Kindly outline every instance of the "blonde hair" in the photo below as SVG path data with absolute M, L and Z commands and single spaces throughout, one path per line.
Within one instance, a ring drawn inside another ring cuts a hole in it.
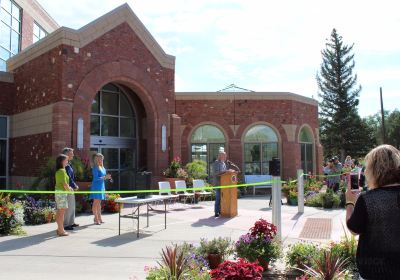
M 99 158 L 104 159 L 104 157 L 101 153 L 97 153 L 93 155 L 93 162 L 94 166 L 99 166 L 97 161 Z
M 400 151 L 394 147 L 390 145 L 380 145 L 372 150 L 368 153 L 365 159 L 365 175 L 370 189 L 376 188 L 391 184 L 400 183 Z

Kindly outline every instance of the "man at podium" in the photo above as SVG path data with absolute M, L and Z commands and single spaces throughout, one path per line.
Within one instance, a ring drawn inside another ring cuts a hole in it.
M 220 148 L 217 159 L 213 164 L 213 182 L 214 186 L 220 186 L 221 184 L 220 175 L 224 174 L 225 172 L 229 170 L 233 170 L 240 171 L 238 167 L 234 164 L 228 160 L 225 152 L 223 148 Z M 216 193 L 215 205 L 214 207 L 215 217 L 219 217 L 221 212 L 221 189 L 215 189 Z

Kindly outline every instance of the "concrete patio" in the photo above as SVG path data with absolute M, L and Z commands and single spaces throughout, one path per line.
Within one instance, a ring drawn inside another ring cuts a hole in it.
M 184 241 L 198 243 L 201 238 L 211 238 L 220 236 L 229 237 L 235 240 L 247 231 L 257 219 L 264 218 L 271 221 L 271 210 L 268 206 L 267 197 L 247 197 L 239 199 L 238 203 L 239 215 L 234 218 L 214 218 L 213 213 L 213 202 L 204 202 L 191 206 L 178 204 L 170 207 L 167 216 L 167 230 L 164 229 L 164 214 L 151 214 L 149 228 L 145 228 L 146 220 L 142 219 L 140 225 L 141 229 L 139 239 L 134 231 L 134 221 L 122 218 L 121 236 L 118 235 L 118 214 L 104 214 L 104 225 L 94 225 L 92 215 L 79 215 L 76 220 L 81 226 L 73 231 L 69 237 L 55 237 L 55 223 L 36 226 L 24 226 L 28 236 L 12 236 L 0 237 L 0 279 L 127 279 L 145 279 L 144 267 L 155 265 L 158 259 L 161 248 L 172 243 L 180 243 Z M 325 243 L 331 240 L 339 240 L 343 233 L 342 224 L 345 220 L 345 213 L 344 209 L 327 210 L 305 207 L 305 213 L 301 215 L 297 214 L 297 207 L 282 205 L 282 237 L 285 245 L 298 241 L 301 236 L 312 236 L 308 240 Z M 321 219 L 330 227 L 319 226 Z M 325 234 L 323 239 L 320 234 L 323 230 Z M 304 228 L 307 220 L 309 224 Z

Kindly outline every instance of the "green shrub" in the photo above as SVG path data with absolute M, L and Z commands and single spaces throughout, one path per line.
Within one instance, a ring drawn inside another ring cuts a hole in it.
M 321 193 L 317 193 L 313 195 L 306 199 L 305 204 L 306 206 L 317 207 L 323 207 L 323 200 L 322 198 L 323 194 Z
M 305 264 L 306 265 L 310 267 L 313 265 L 312 258 L 318 251 L 319 249 L 316 245 L 309 243 L 300 242 L 292 245 L 289 245 L 289 249 L 287 253 L 286 252 L 285 260 L 288 267 L 295 268 L 299 268 L 303 269 Z
M 220 254 L 223 260 L 227 259 L 227 257 L 233 253 L 233 243 L 230 238 L 229 238 L 217 237 L 219 238 L 215 238 L 210 241 L 206 239 L 201 239 L 200 244 L 200 245 L 197 250 L 197 253 L 202 256 L 206 258 L 209 254 Z
M 322 197 L 323 207 L 329 209 L 334 207 L 338 207 L 340 204 L 340 197 L 336 194 L 334 193 L 332 189 L 327 189 L 326 193 L 322 193 L 321 195 Z

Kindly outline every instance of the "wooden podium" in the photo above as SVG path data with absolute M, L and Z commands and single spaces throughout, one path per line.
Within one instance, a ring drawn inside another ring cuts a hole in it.
M 224 217 L 233 217 L 237 216 L 238 213 L 237 208 L 237 188 L 235 187 L 231 188 L 221 189 L 221 216 Z M 227 185 L 233 185 L 237 184 L 237 174 L 239 174 L 235 171 L 226 171 L 226 172 L 221 175 L 220 174 L 221 179 L 220 181 L 222 186 Z

